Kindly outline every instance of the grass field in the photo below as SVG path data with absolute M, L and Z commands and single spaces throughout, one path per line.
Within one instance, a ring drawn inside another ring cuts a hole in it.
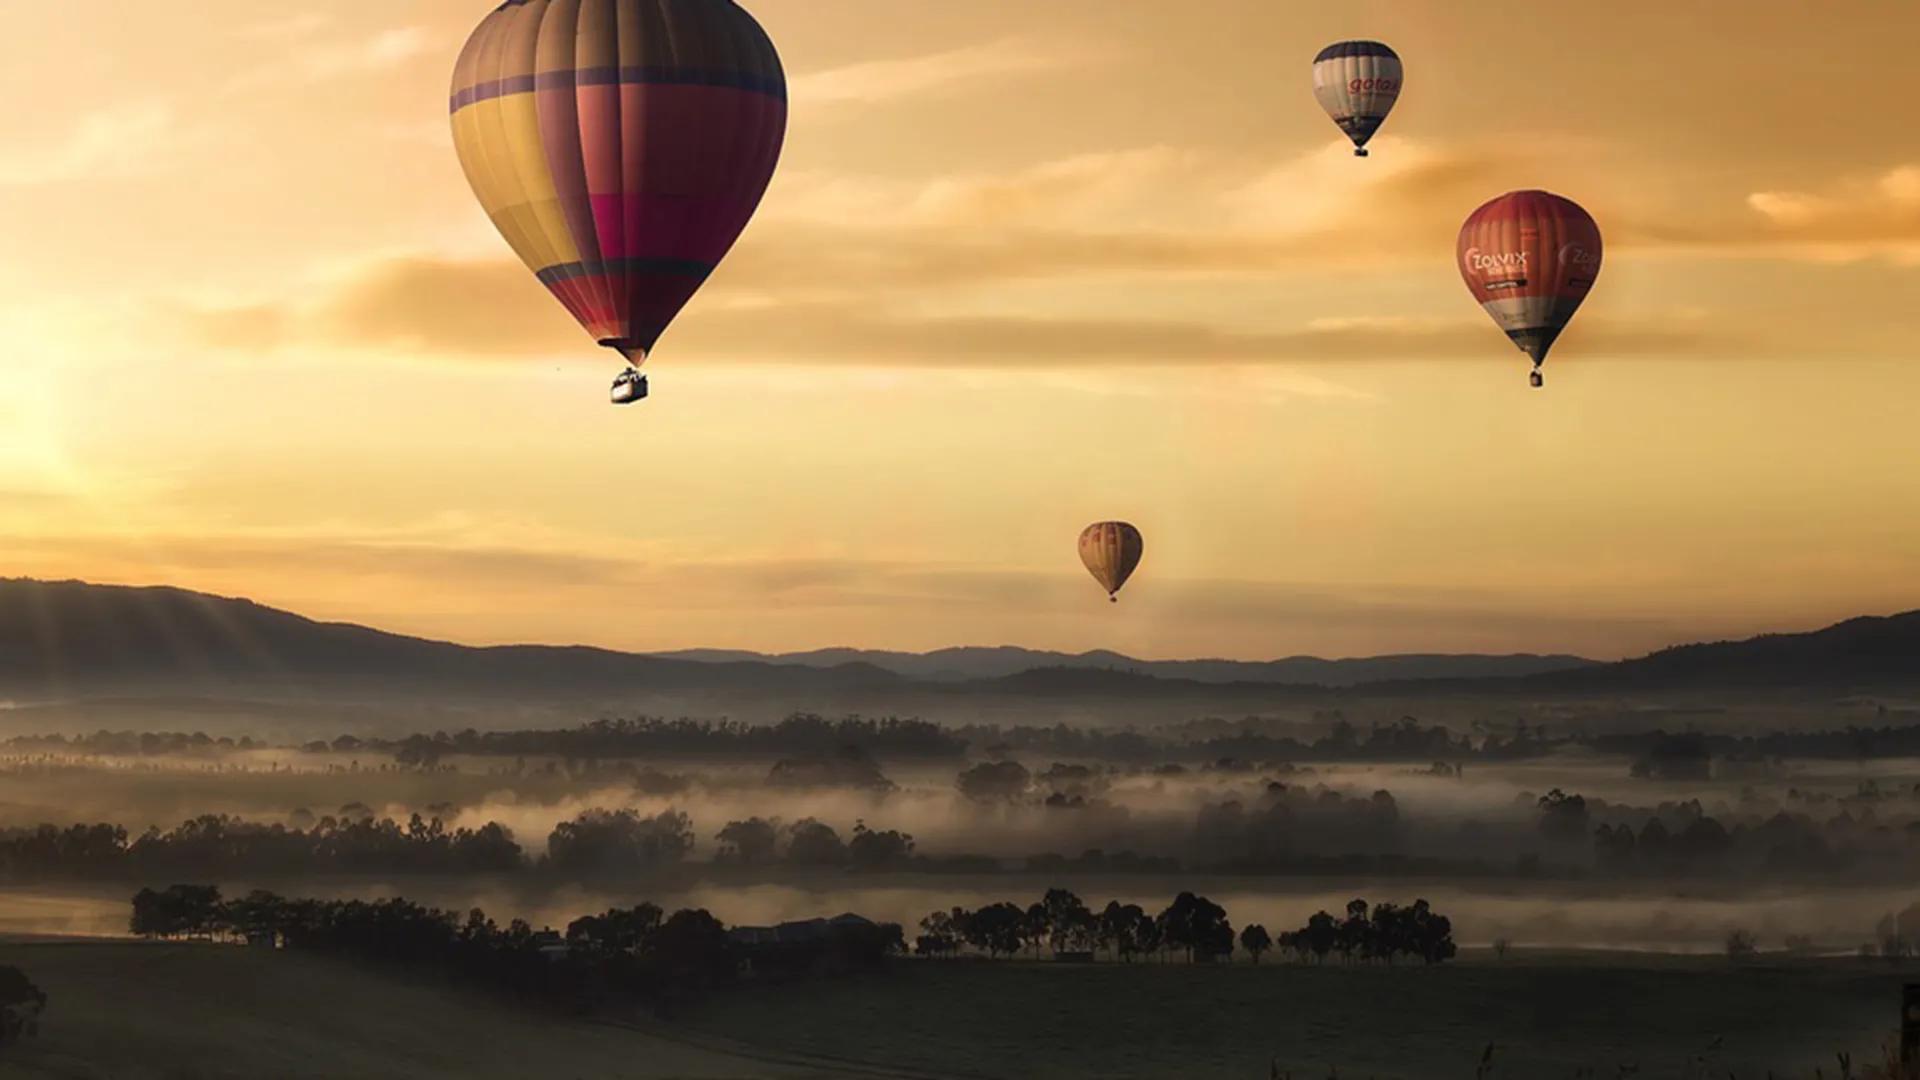
M 915 963 L 879 981 L 837 983 L 802 995 L 767 987 L 695 1021 L 701 1029 L 750 1043 L 943 1071 L 957 1076 L 1062 1080 L 1180 1077 L 1184 1080 L 1264 1080 L 1272 1058 L 1300 1080 L 1324 1080 L 1333 1066 L 1343 1080 L 1471 1078 L 1486 1043 L 1496 1043 L 1494 1076 L 1516 1080 L 1560 1080 L 1588 1067 L 1604 1080 L 1635 1064 L 1642 1080 L 1671 1077 L 1813 1077 L 1815 1066 L 1835 1077 L 1835 1051 L 1852 1050 L 1856 1063 L 1872 1059 L 1897 1024 L 1901 974 L 1880 965 L 1816 961 L 1732 967 L 1726 960 L 1566 954 L 1481 958 L 1433 969 L 1167 966 Z M 1718 1036 L 1722 1047 L 1695 1062 Z
M 326 959 L 229 947 L 108 942 L 36 942 L 0 943 L 0 963 L 21 966 L 51 997 L 39 1036 L 0 1052 L 0 1077 L 136 1080 L 263 1080 L 267 1078 L 634 1078 L 638 1080 L 798 1080 L 843 1075 L 680 1044 L 630 1030 L 557 1020 L 437 986 L 414 985 Z
M 1560 953 L 1521 955 L 1501 964 L 1480 955 L 1437 969 L 1149 965 L 1069 967 L 1026 963 L 904 962 L 882 977 L 741 990 L 665 1029 L 560 1020 L 433 984 L 418 984 L 324 958 L 226 947 L 34 940 L 0 943 L 0 964 L 21 965 L 52 997 L 40 1036 L 0 1055 L 0 1076 L 180 1080 L 270 1077 L 684 1078 L 688 1080 L 819 1080 L 827 1077 L 912 1078 L 1265 1080 L 1271 1058 L 1303 1080 L 1324 1080 L 1333 1066 L 1343 1080 L 1471 1078 L 1485 1043 L 1497 1044 L 1494 1076 L 1509 1080 L 1572 1079 L 1582 1067 L 1604 1080 L 1635 1064 L 1638 1078 L 1811 1077 L 1816 1066 L 1832 1078 L 1836 1050 L 1868 1060 L 1895 1025 L 1902 972 L 1852 961 L 1760 963 L 1738 969 L 1721 960 Z

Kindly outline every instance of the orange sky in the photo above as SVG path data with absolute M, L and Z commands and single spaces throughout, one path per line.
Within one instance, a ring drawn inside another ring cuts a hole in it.
M 1920 606 L 1920 368 L 1920 145 L 1893 104 L 1920 94 L 1920 71 L 1870 59 L 1859 43 L 1920 35 L 1920 7 L 1903 3 L 1535 6 L 1187 0 L 747 0 L 781 48 L 794 91 L 788 150 L 758 221 L 655 356 L 653 400 L 625 411 L 604 404 L 612 367 L 509 254 L 471 198 L 446 134 L 451 60 L 489 2 L 208 0 L 194 5 L 19 4 L 0 43 L 0 93 L 13 102 L 0 150 L 0 573 L 184 584 L 338 618 L 472 641 L 586 641 L 622 647 L 1017 644 L 1236 657 L 1422 650 L 1642 651 L 1660 644 Z M 1472 304 L 1451 263 L 1458 223 L 1486 197 L 1535 185 L 1578 199 L 1607 232 L 1607 268 L 1532 394 L 1521 358 Z M 1368 161 L 1356 161 L 1311 99 L 1308 61 L 1326 41 L 1362 35 L 1390 41 L 1407 62 L 1407 92 Z M 1072 541 L 1085 522 L 1129 518 L 1147 534 L 1146 564 L 1116 609 L 1079 570 Z

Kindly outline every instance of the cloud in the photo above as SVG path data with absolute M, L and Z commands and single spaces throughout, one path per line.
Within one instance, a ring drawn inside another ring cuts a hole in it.
M 317 12 L 305 12 L 289 16 L 267 19 L 239 27 L 232 32 L 234 37 L 249 40 L 268 40 L 309 37 L 331 24 L 331 16 Z
M 1121 312 L 1105 317 L 1063 318 L 894 312 L 856 299 L 766 304 L 717 304 L 692 311 L 672 333 L 671 347 L 699 353 L 708 361 L 947 367 L 1251 364 L 1366 359 L 1486 357 L 1504 346 L 1496 330 L 1470 313 L 1458 319 L 1428 320 L 1373 316 L 1319 319 L 1292 330 L 1236 329 L 1192 321 L 1146 319 Z M 300 344 L 431 353 L 480 358 L 581 351 L 585 339 L 520 265 L 501 261 L 475 263 L 414 258 L 375 264 L 308 308 L 265 305 L 184 312 L 189 328 L 205 344 L 227 349 L 271 350 Z M 1699 315 L 1671 314 L 1656 321 L 1586 318 L 1568 348 L 1613 355 L 1692 353 L 1711 347 L 1751 354 L 1759 340 L 1709 331 Z
M 949 630 L 934 630 L 919 648 L 955 644 L 940 635 L 996 632 L 1038 642 L 1082 624 L 1095 588 L 1075 566 L 1040 572 L 950 561 L 837 557 L 653 557 L 457 544 L 398 544 L 380 536 L 173 534 L 143 538 L 138 546 L 96 536 L 12 537 L 0 546 L 20 574 L 200 588 L 323 617 L 454 638 L 468 636 L 456 627 L 478 628 L 486 640 L 545 640 L 647 650 L 701 646 L 816 648 L 830 644 L 901 644 L 849 633 L 846 626 L 875 626 L 873 618 L 943 612 Z M 1380 651 L 1402 648 L 1509 648 L 1516 639 L 1581 650 L 1630 650 L 1682 637 L 1674 619 L 1586 603 L 1575 608 L 1563 595 L 1521 598 L 1486 588 L 1408 586 L 1402 582 L 1333 582 L 1159 577 L 1137 582 L 1126 599 L 1141 617 L 1164 623 L 1198 623 L 1238 656 L 1277 642 L 1318 642 L 1321 649 Z M 645 598 L 650 626 L 632 626 L 635 598 Z M 740 611 L 752 612 L 754 640 L 738 639 Z M 820 638 L 823 615 L 842 615 L 832 641 Z M 582 636 L 581 625 L 600 625 L 604 634 Z M 379 611 L 406 611 L 396 626 Z
M 432 30 L 423 26 L 403 26 L 386 28 L 359 38 L 316 44 L 300 41 L 292 53 L 235 75 L 222 89 L 228 95 L 279 86 L 306 85 L 402 69 L 415 59 L 442 47 Z M 280 38 L 308 37 L 326 24 L 289 23 L 278 28 Z
M 1849 259 L 1886 255 L 1909 261 L 1920 257 L 1920 165 L 1904 164 L 1869 179 L 1854 179 L 1835 183 L 1826 192 L 1764 191 L 1751 193 L 1745 202 L 1759 220 L 1748 239 L 1752 242 L 1791 246 L 1817 257 Z
M 1484 357 L 1501 347 L 1497 332 L 1462 302 L 1458 319 L 1412 319 L 1359 307 L 1275 327 L 1268 311 L 1250 311 L 1245 322 L 1147 317 L 1135 305 L 1142 291 L 1218 281 L 1287 289 L 1303 274 L 1390 271 L 1448 276 L 1457 221 L 1519 161 L 1503 145 L 1402 143 L 1357 174 L 1348 150 L 1333 144 L 1276 165 L 1164 147 L 1079 155 L 1003 173 L 944 177 L 918 183 L 804 174 L 751 230 L 671 333 L 665 347 L 735 361 L 955 367 L 1298 363 L 1323 360 Z M 183 313 L 195 340 L 219 348 L 268 350 L 300 344 L 474 358 L 579 354 L 585 338 L 525 269 L 508 259 L 472 261 L 422 255 L 378 259 L 302 290 L 297 298 Z M 1752 356 L 1810 344 L 1804 325 L 1716 325 L 1708 312 L 1643 305 L 1628 313 L 1596 309 L 1583 314 L 1559 354 Z M 1609 240 L 1615 252 L 1751 251 L 1759 241 L 1734 229 L 1671 224 L 1658 215 L 1611 224 Z M 1029 313 L 1058 306 L 1034 299 L 1034 285 L 1094 282 L 1113 289 L 1106 309 L 1049 318 Z M 1794 229 L 1829 223 L 1836 211 L 1824 201 L 1766 203 Z M 1920 201 L 1920 173 L 1895 172 L 1873 187 L 1883 202 Z
M 0 547 L 10 558 L 36 560 L 52 557 L 166 575 L 226 575 L 234 573 L 306 579 L 413 580 L 453 585 L 461 581 L 485 581 L 493 591 L 600 586 L 643 573 L 645 562 L 560 549 L 493 545 L 426 536 L 411 540 L 384 533 L 363 534 L 277 531 L 247 534 L 150 534 L 132 543 L 118 536 L 9 537 Z
M 920 56 L 860 62 L 795 77 L 789 83 L 789 94 L 798 107 L 857 103 L 870 104 L 953 90 L 1012 75 L 1050 72 L 1089 60 L 1099 55 L 1087 49 L 1069 49 L 1020 37 L 1008 37 L 997 41 Z
M 61 138 L 39 146 L 0 146 L 0 186 L 34 186 L 78 179 L 119 178 L 153 171 L 181 149 L 182 133 L 175 110 L 163 101 L 129 102 L 109 106 L 83 115 Z

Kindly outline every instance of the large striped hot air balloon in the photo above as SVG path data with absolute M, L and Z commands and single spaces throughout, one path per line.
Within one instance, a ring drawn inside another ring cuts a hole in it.
M 776 50 L 758 23 L 733 0 L 507 0 L 481 21 L 456 63 L 450 103 L 454 138 L 461 164 L 484 209 L 514 250 L 597 342 L 621 353 L 630 365 L 614 384 L 614 400 L 621 404 L 646 396 L 646 382 L 636 369 L 742 233 L 768 186 L 782 148 L 787 118 L 786 82 Z
M 1533 359 L 1532 386 L 1544 385 L 1540 367 L 1554 343 L 1592 289 L 1602 264 L 1602 237 L 1593 217 L 1571 200 L 1542 190 L 1509 192 L 1481 206 L 1465 221 L 1456 248 L 1463 277 L 1474 297 L 1521 351 Z
M 1144 548 L 1142 535 L 1133 525 L 1123 522 L 1102 522 L 1088 526 L 1079 536 L 1078 549 L 1083 563 L 1095 579 L 1109 594 L 1110 600 L 1117 603 L 1117 595 L 1139 564 Z
M 1315 96 L 1325 111 L 1353 142 L 1356 157 L 1368 157 L 1366 145 L 1384 122 L 1396 103 L 1404 81 L 1401 60 L 1391 48 L 1377 41 L 1354 40 L 1335 43 L 1322 50 L 1314 59 L 1313 78 Z

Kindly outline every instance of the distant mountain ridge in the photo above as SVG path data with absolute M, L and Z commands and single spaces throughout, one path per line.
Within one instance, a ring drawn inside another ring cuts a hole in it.
M 0 693 L 31 700 L 83 695 L 150 693 L 219 695 L 258 692 L 287 694 L 348 688 L 383 693 L 468 691 L 477 696 L 498 693 L 545 699 L 594 696 L 639 688 L 654 690 L 700 689 L 731 684 L 772 691 L 884 688 L 903 682 L 897 675 L 865 664 L 818 668 L 763 663 L 699 664 L 581 646 L 468 646 L 395 634 L 351 624 L 321 622 L 255 603 L 169 587 L 130 587 L 0 578 Z
M 1535 686 L 1570 691 L 1597 690 L 1618 691 L 1680 689 L 1694 687 L 1850 687 L 1860 689 L 1920 686 L 1920 610 L 1886 616 L 1863 616 L 1805 633 L 1773 633 L 1740 640 L 1680 645 L 1594 669 L 1546 673 L 1519 681 Z
M 1067 654 L 1012 648 L 955 648 L 924 654 L 828 650 L 782 657 L 710 650 L 648 656 L 580 646 L 468 646 L 395 634 L 352 624 L 320 622 L 247 601 L 170 588 L 0 579 L 0 699 L 29 702 L 137 696 L 317 700 L 328 695 L 415 702 L 452 698 L 501 702 L 631 702 L 640 695 L 760 694 L 784 707 L 913 708 L 963 700 L 1232 701 L 1235 706 L 1329 694 L 1623 695 L 1725 689 L 1809 691 L 1825 695 L 1891 690 L 1920 691 L 1920 612 L 1852 619 L 1821 630 L 1668 648 L 1639 659 L 1603 664 L 1565 656 L 1392 656 L 1342 661 L 1299 657 L 1259 663 L 1214 660 L 1142 661 L 1107 651 Z
M 923 653 L 835 648 L 773 654 L 721 649 L 692 649 L 649 654 L 660 658 L 704 662 L 763 662 L 818 667 L 863 663 L 915 680 L 943 683 L 1005 678 L 1042 668 L 1107 670 L 1208 684 L 1261 683 L 1347 687 L 1386 682 L 1516 677 L 1602 666 L 1601 662 L 1571 655 L 1393 654 L 1374 657 L 1330 659 L 1302 655 L 1269 661 L 1238 661 L 1219 659 L 1143 660 L 1105 649 L 1075 653 L 1002 646 L 994 647 L 950 647 Z

